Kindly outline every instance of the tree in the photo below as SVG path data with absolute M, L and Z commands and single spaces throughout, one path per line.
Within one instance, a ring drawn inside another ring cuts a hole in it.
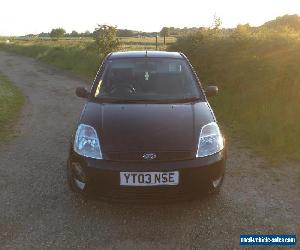
M 90 37 L 91 35 L 90 30 L 89 32 L 88 30 L 84 32 L 83 35 L 85 37 Z
M 117 32 L 117 36 L 120 37 L 133 37 L 135 35 L 134 31 L 126 29 L 118 29 Z
M 98 50 L 99 54 L 106 55 L 109 53 L 118 49 L 120 44 L 119 40 L 117 37 L 117 31 L 116 27 L 107 25 L 98 25 L 93 34 L 94 34 L 95 44 Z
M 222 25 L 222 21 L 220 17 L 219 17 L 215 14 L 214 13 L 213 22 L 213 27 L 211 27 L 215 30 L 218 30 L 221 26 Z
M 52 29 L 50 33 L 50 37 L 53 39 L 57 39 L 64 36 L 66 33 L 66 31 L 62 28 L 55 28 L 57 29 Z
M 285 28 L 290 28 L 295 30 L 296 31 L 300 31 L 300 16 L 296 14 L 294 15 L 286 15 L 278 17 L 274 20 L 269 21 L 262 25 L 262 27 L 265 27 L 269 29 L 278 30 L 282 30 Z
M 43 32 L 38 35 L 40 37 L 49 37 L 51 35 L 48 33 Z
M 73 30 L 70 34 L 71 37 L 75 37 L 79 36 L 79 33 L 77 31 Z
M 248 24 L 243 24 L 245 25 L 239 24 L 238 24 L 236 28 L 234 30 L 231 35 L 232 38 L 236 40 L 245 40 L 251 38 L 253 32 L 251 26 Z
M 166 43 L 166 36 L 170 35 L 169 34 L 169 28 L 167 27 L 163 27 L 160 32 L 160 35 L 164 37 L 164 46 Z
M 218 17 L 215 13 L 213 17 L 213 22 L 211 26 L 209 28 L 206 33 L 208 39 L 215 39 L 213 38 L 221 34 L 221 30 L 220 28 L 222 24 L 222 21 L 220 17 Z

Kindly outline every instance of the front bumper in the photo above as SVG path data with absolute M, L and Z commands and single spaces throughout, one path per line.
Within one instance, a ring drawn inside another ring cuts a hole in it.
M 201 158 L 196 158 L 191 160 L 162 162 L 158 161 L 118 161 L 98 160 L 80 156 L 71 149 L 70 154 L 69 162 L 78 162 L 82 167 L 87 177 L 89 189 L 105 197 L 120 199 L 121 197 L 148 198 L 161 197 L 166 198 L 184 196 L 192 196 L 199 193 L 202 185 L 207 183 L 208 180 L 215 179 L 224 174 L 226 158 L 226 149 L 220 152 L 210 156 Z M 145 172 L 150 171 L 154 172 L 175 171 L 179 171 L 179 184 L 176 186 L 160 186 L 138 187 L 130 187 L 120 186 L 120 171 Z

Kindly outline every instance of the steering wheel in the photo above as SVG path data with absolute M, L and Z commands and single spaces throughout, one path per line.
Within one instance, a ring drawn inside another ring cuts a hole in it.
M 135 88 L 131 85 L 114 85 L 116 86 L 112 86 L 111 90 L 109 91 L 113 94 L 117 93 L 118 95 L 118 93 L 123 94 L 132 94 L 136 92 Z

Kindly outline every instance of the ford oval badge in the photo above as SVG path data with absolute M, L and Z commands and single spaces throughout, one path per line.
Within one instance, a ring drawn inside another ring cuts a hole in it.
M 144 153 L 142 157 L 144 158 L 142 159 L 148 160 L 152 160 L 156 158 L 157 157 L 155 153 Z

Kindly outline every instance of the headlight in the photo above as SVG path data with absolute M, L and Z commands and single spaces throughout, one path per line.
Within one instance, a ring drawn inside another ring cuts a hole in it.
M 211 155 L 220 151 L 224 148 L 223 138 L 221 134 L 218 125 L 214 122 L 212 122 L 208 124 L 203 126 L 201 130 L 198 144 L 198 148 L 197 152 L 196 157 L 203 157 Z
M 99 140 L 96 132 L 94 128 L 88 125 L 82 124 L 80 124 L 77 129 L 74 144 L 74 151 L 80 155 L 96 159 L 102 159 L 102 154 L 101 152 Z

